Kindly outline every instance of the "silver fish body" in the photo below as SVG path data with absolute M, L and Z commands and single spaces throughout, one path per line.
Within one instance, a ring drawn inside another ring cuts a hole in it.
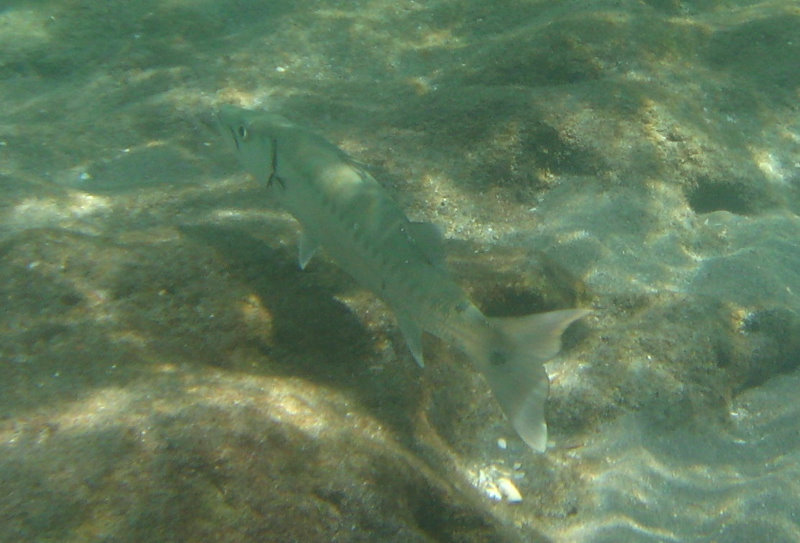
M 512 318 L 486 318 L 447 273 L 442 263 L 441 237 L 434 225 L 411 222 L 373 177 L 332 143 L 276 114 L 224 106 L 217 115 L 222 132 L 232 141 L 242 164 L 256 179 L 264 181 L 273 200 L 296 218 L 303 228 L 298 250 L 302 269 L 321 245 L 340 267 L 381 298 L 393 311 L 413 356 L 419 365 L 423 366 L 422 333 L 427 331 L 454 345 L 466 353 L 477 369 L 485 375 L 499 403 L 524 441 L 535 450 L 542 451 L 547 447 L 544 407 L 549 385 L 543 362 L 560 350 L 560 335 L 569 324 L 588 312 L 579 308 Z

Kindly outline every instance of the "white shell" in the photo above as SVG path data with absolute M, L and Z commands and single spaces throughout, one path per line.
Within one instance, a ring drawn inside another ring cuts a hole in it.
M 502 477 L 496 480 L 499 490 L 506 499 L 508 503 L 520 503 L 523 499 L 521 494 L 515 484 L 507 477 Z

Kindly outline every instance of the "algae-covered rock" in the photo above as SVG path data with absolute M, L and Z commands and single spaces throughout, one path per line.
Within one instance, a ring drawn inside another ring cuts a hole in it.
M 791 2 L 712 1 L 487 2 L 97 2 L 69 0 L 44 4 L 10 2 L 0 12 L 0 93 L 4 101 L 0 149 L 0 541 L 691 541 L 798 540 L 797 479 L 795 395 L 800 347 L 800 124 L 797 113 L 800 14 Z M 508 316 L 568 307 L 592 308 L 593 313 L 566 331 L 562 353 L 547 364 L 551 387 L 547 410 L 551 441 L 546 455 L 535 455 L 517 439 L 479 374 L 445 343 L 425 337 L 426 369 L 417 368 L 389 311 L 321 254 L 302 272 L 296 266 L 297 224 L 270 203 L 262 186 L 242 173 L 206 120 L 222 102 L 274 110 L 328 138 L 365 165 L 412 219 L 441 225 L 450 272 L 487 315 Z

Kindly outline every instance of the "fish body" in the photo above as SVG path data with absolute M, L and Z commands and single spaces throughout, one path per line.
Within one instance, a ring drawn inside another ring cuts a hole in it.
M 423 366 L 422 333 L 426 330 L 461 349 L 487 379 L 497 400 L 523 440 L 536 451 L 546 449 L 546 427 L 543 409 L 550 385 L 542 363 L 560 350 L 560 335 L 569 324 L 588 312 L 581 309 L 569 309 L 514 318 L 486 318 L 444 269 L 440 233 L 432 224 L 411 222 L 375 179 L 340 149 L 320 136 L 296 125 L 279 115 L 225 106 L 216 114 L 221 130 L 233 143 L 243 167 L 258 180 L 263 181 L 275 202 L 294 216 L 303 227 L 298 252 L 302 269 L 321 245 L 340 267 L 382 299 L 392 310 L 414 358 L 419 365 Z

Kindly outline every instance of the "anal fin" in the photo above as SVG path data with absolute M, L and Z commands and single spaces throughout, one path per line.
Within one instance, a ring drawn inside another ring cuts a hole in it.
M 401 314 L 396 314 L 396 319 L 414 359 L 420 367 L 424 367 L 424 362 L 422 348 L 422 329 L 412 316 Z

